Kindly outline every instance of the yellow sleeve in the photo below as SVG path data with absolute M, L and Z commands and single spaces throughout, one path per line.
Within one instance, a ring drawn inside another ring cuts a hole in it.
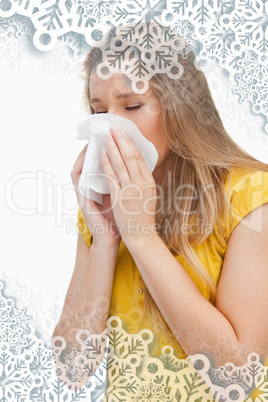
M 82 237 L 84 241 L 87 245 L 89 247 L 91 247 L 93 239 L 93 237 L 86 222 L 80 207 L 78 208 L 77 225 L 78 230 Z
M 268 202 L 268 171 L 251 169 L 246 170 L 237 170 L 237 172 L 232 175 L 232 183 L 229 189 L 228 199 L 230 208 L 229 213 L 229 236 L 230 236 L 235 227 L 241 222 L 243 218 L 255 209 Z

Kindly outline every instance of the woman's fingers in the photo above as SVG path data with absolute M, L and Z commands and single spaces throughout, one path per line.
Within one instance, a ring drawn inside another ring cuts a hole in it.
M 126 141 L 132 150 L 135 155 L 136 159 L 139 169 L 140 173 L 142 177 L 145 181 L 152 181 L 153 176 L 152 175 L 141 153 L 132 140 L 126 133 L 122 130 L 125 137 Z
M 140 174 L 136 159 L 135 154 L 127 142 L 126 139 L 121 130 L 111 127 L 111 131 L 112 135 L 108 135 L 106 138 L 107 145 L 117 174 L 122 185 L 126 185 L 130 183 L 138 183 Z
M 113 138 L 110 134 L 108 134 L 105 139 L 106 139 L 107 146 L 111 156 L 111 162 L 112 160 L 114 167 L 114 171 L 110 162 L 110 158 L 105 157 L 105 153 L 101 153 L 104 158 L 103 160 L 105 164 L 106 169 L 106 173 L 115 178 L 116 178 L 116 174 L 119 180 L 122 185 L 125 185 L 130 183 L 130 178 L 125 164 L 117 147 L 116 143 Z

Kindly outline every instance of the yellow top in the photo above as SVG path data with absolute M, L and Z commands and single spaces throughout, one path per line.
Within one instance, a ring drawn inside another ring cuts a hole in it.
M 228 192 L 228 200 L 232 207 L 232 210 L 227 217 L 226 223 L 220 216 L 220 220 L 224 226 L 224 232 L 220 234 L 217 224 L 213 231 L 202 244 L 194 248 L 195 253 L 206 268 L 217 285 L 218 283 L 225 254 L 227 243 L 233 230 L 244 217 L 256 208 L 268 202 L 268 172 L 262 170 L 233 168 L 225 181 L 225 187 Z M 149 346 L 148 350 L 151 356 L 158 357 L 161 355 L 161 350 L 165 345 L 169 345 L 173 347 L 175 356 L 179 359 L 183 359 L 187 356 L 175 338 L 165 338 L 165 334 L 159 331 L 155 325 L 150 322 L 144 312 L 144 284 L 133 258 L 124 243 L 121 241 L 118 252 L 115 269 L 114 281 L 109 316 L 110 317 L 115 315 L 121 318 L 125 330 L 131 334 L 137 333 L 142 329 L 146 328 L 151 330 L 154 335 L 154 340 Z M 92 236 L 79 207 L 77 227 L 86 244 L 90 247 L 92 243 Z M 178 254 L 175 258 L 180 262 L 202 292 L 207 299 L 208 297 L 206 289 L 196 274 L 182 256 Z M 265 364 L 268 365 L 268 358 Z M 232 214 L 233 220 L 230 219 Z

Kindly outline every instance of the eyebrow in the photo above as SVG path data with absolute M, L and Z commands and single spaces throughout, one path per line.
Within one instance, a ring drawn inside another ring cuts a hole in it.
M 128 92 L 130 93 L 121 94 L 117 95 L 116 98 L 117 99 L 127 98 L 130 97 L 138 95 L 141 95 L 134 92 Z M 92 98 L 91 100 L 90 98 L 90 102 L 91 104 L 95 103 L 100 102 L 100 99 L 96 98 Z

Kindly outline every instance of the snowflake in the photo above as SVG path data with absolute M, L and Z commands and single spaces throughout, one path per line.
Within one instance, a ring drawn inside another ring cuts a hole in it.
M 194 331 L 188 334 L 187 344 L 190 346 L 191 350 L 192 353 L 197 352 L 203 349 L 207 350 L 207 342 L 209 341 L 210 337 L 207 335 L 206 334 L 204 330 L 200 330 L 196 328 Z
M 175 31 L 171 31 L 168 27 L 161 26 L 154 23 L 145 25 L 143 22 L 139 24 L 133 24 L 127 27 L 116 27 L 116 37 L 112 38 L 109 46 L 102 49 L 102 63 L 99 64 L 96 71 L 100 78 L 108 78 L 114 73 L 122 72 L 128 76 L 132 82 L 132 89 L 139 93 L 144 93 L 148 88 L 149 84 L 149 80 L 154 74 L 166 72 L 170 78 L 177 79 L 183 75 L 183 65 L 177 61 L 178 53 L 185 59 L 191 49 L 181 36 L 177 35 Z M 142 83 L 142 88 L 139 87 Z
M 135 401 L 145 402 L 148 401 L 156 401 L 154 402 L 163 401 L 170 401 L 171 399 L 170 395 L 167 395 L 165 391 L 165 385 L 163 384 L 159 385 L 150 380 L 149 384 L 142 385 L 138 388 L 136 396 L 134 398 Z
M 238 62 L 239 66 L 244 69 L 244 73 L 236 77 L 238 85 L 234 90 L 234 92 L 240 94 L 240 102 L 243 103 L 246 101 L 251 101 L 253 111 L 257 114 L 261 113 L 267 115 L 268 109 L 268 87 L 267 83 L 268 77 L 268 69 L 266 64 L 264 63 L 259 64 L 258 57 L 254 51 L 250 50 L 246 50 L 243 55 L 243 57 Z
M 80 284 L 79 282 L 74 282 L 76 283 L 72 284 L 68 290 L 68 293 L 66 297 L 71 299 L 71 295 L 76 294 L 75 297 L 75 306 L 77 306 L 87 302 L 88 298 L 89 292 L 85 287 L 85 285 L 84 283 Z
M 7 21 L 10 26 L 10 30 L 14 27 L 16 31 L 15 36 L 17 37 L 15 38 L 20 38 L 25 35 L 27 35 L 30 37 L 32 37 L 35 31 L 34 27 L 29 17 L 26 17 L 15 15 L 14 16 L 7 19 Z
M 25 312 L 25 308 L 20 309 L 16 309 L 13 299 L 7 299 L 0 293 L 0 329 L 1 327 L 0 336 L 0 341 L 7 343 L 11 346 L 11 351 L 15 354 L 20 354 L 28 344 L 27 340 L 21 335 L 24 333 L 30 333 L 29 323 L 31 318 L 26 316 Z M 3 289 L 4 284 L 0 281 L 0 290 Z
M 11 290 L 21 298 L 31 297 L 29 301 L 33 300 L 34 294 L 17 286 L 15 276 L 4 279 L 2 273 L 0 273 L 1 280 L 0 285 L 0 315 L 1 319 L 0 323 L 1 327 L 0 336 L 0 370 L 1 374 L 0 381 L 3 402 L 24 401 L 30 401 L 37 402 L 49 400 L 63 400 L 68 402 L 75 401 L 93 400 L 90 395 L 96 395 L 96 402 L 104 392 L 105 376 L 99 374 L 86 383 L 80 390 L 67 388 L 65 383 L 56 375 L 59 368 L 53 358 L 53 351 L 50 347 L 46 346 L 44 341 L 35 335 L 35 330 L 32 325 L 31 318 L 26 315 L 26 308 L 16 306 L 21 304 L 21 300 L 18 299 L 16 303 L 14 299 L 10 297 L 6 297 L 7 294 L 11 295 Z M 41 300 L 45 299 L 42 295 L 38 294 Z M 86 356 L 90 356 L 88 350 Z
M 82 0 L 78 0 L 76 4 L 80 6 L 83 8 L 84 14 L 83 12 L 83 17 L 85 18 L 89 16 L 95 19 L 97 23 L 108 19 L 113 15 L 116 5 L 116 1 L 114 0 L 110 0 L 104 1 L 100 0 L 94 1 Z
M 123 328 L 123 323 L 119 317 L 111 316 L 107 322 L 109 343 L 107 348 L 107 332 L 100 334 L 91 334 L 85 330 L 81 330 L 76 333 L 76 340 L 81 346 L 81 350 L 74 348 L 68 353 L 66 348 L 67 342 L 61 337 L 54 337 L 52 349 L 46 346 L 44 341 L 37 336 L 23 309 L 17 307 L 14 299 L 4 296 L 8 288 L 23 297 L 30 292 L 20 292 L 14 278 L 8 278 L 6 287 L 2 278 L 0 301 L 2 327 L 10 330 L 13 335 L 12 339 L 5 338 L 0 341 L 0 369 L 1 373 L 0 384 L 4 401 L 29 400 L 36 402 L 51 400 L 77 401 L 92 400 L 101 401 L 106 398 L 142 401 L 153 400 L 168 401 L 178 395 L 184 400 L 197 400 L 206 394 L 207 400 L 212 400 L 212 392 L 216 392 L 218 399 L 224 401 L 227 396 L 228 385 L 234 384 L 241 395 L 248 395 L 250 390 L 255 386 L 255 393 L 263 393 L 267 384 L 267 369 L 264 373 L 257 353 L 251 353 L 246 364 L 242 367 L 237 367 L 230 363 L 216 370 L 211 365 L 205 355 L 190 356 L 192 360 L 186 359 L 179 360 L 174 355 L 172 347 L 168 345 L 162 349 L 162 354 L 159 358 L 151 357 L 148 352 L 148 346 L 153 340 L 153 333 L 145 328 L 137 334 L 128 334 Z M 195 358 L 204 362 L 203 368 L 197 371 L 191 363 Z M 96 355 L 102 357 L 98 365 Z M 249 341 L 246 348 L 254 347 Z M 203 336 L 200 332 L 194 335 Z M 90 380 L 86 379 L 91 374 Z M 244 356 L 247 350 L 243 350 Z
M 33 49 L 28 42 L 32 41 L 35 47 L 41 52 L 51 52 L 56 46 L 58 41 L 64 41 L 65 45 L 73 51 L 65 56 L 69 61 L 55 68 L 48 58 L 47 68 L 42 61 L 42 67 L 46 73 L 54 74 L 58 71 L 70 74 L 79 71 L 79 65 L 91 46 L 104 46 L 106 34 L 111 28 L 144 22 L 151 22 L 171 28 L 184 38 L 189 47 L 204 60 L 218 59 L 220 66 L 237 78 L 236 93 L 240 93 L 240 102 L 250 101 L 254 114 L 262 114 L 267 119 L 267 67 L 266 12 L 264 2 L 258 0 L 248 1 L 240 0 L 236 2 L 228 0 L 218 1 L 218 0 L 190 2 L 186 0 L 177 1 L 173 0 L 100 0 L 96 1 L 84 0 L 54 0 L 48 1 L 36 0 L 35 2 L 12 0 L 2 2 L 0 9 L 0 38 L 5 38 L 6 44 L 0 44 L 1 58 L 10 61 L 18 68 L 32 56 Z M 127 72 L 136 79 L 132 86 L 137 89 L 137 79 L 144 84 L 143 91 L 146 90 L 148 79 L 162 66 L 169 72 L 170 64 L 174 62 L 168 53 L 157 54 L 157 64 L 150 63 L 152 55 L 149 50 L 134 64 L 129 63 L 130 52 L 125 51 L 126 62 L 131 68 Z M 267 122 L 263 130 L 252 131 L 253 136 L 263 136 L 267 141 L 268 125 Z M 23 40 L 21 47 L 11 42 L 14 38 Z M 245 58 L 243 52 L 254 51 L 254 57 Z M 180 74 L 180 69 L 178 65 L 176 71 Z M 249 75 L 252 81 L 246 80 Z

